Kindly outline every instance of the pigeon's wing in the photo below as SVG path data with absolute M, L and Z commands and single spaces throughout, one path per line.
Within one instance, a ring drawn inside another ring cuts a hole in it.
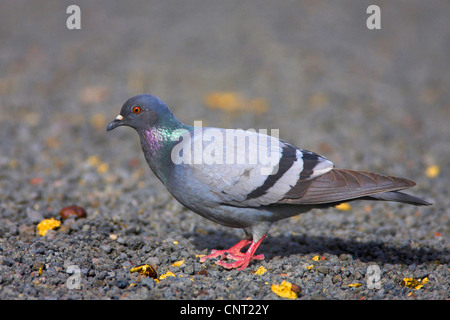
M 285 199 L 287 194 L 302 181 L 310 181 L 332 170 L 334 164 L 325 158 L 312 152 L 296 148 L 274 137 L 252 131 L 208 128 L 203 128 L 200 135 L 194 133 L 190 143 L 190 151 L 193 155 L 191 163 L 182 164 L 189 173 L 190 179 L 207 186 L 210 193 L 215 197 L 217 202 L 226 205 L 245 207 L 257 207 L 277 204 L 280 200 Z

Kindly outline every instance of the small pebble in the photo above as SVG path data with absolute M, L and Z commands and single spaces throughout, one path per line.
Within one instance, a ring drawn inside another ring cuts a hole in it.
M 71 205 L 73 206 L 68 206 L 63 208 L 60 212 L 60 215 L 62 219 L 66 219 L 70 217 L 68 216 L 75 216 L 78 218 L 86 218 L 87 214 L 84 208 L 80 207 L 81 206 Z
M 102 245 L 100 248 L 102 251 L 108 254 L 112 252 L 113 251 L 113 247 L 109 245 Z

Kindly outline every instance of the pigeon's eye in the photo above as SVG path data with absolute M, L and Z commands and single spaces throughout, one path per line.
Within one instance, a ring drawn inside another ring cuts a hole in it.
M 132 110 L 134 112 L 132 113 L 139 114 L 141 112 L 141 108 L 138 106 L 134 106 Z

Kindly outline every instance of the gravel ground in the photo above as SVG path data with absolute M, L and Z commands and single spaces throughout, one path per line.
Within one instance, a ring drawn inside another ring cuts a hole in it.
M 81 9 L 81 30 L 66 29 L 68 1 L 2 1 L 0 8 L 0 299 L 285 299 L 272 292 L 272 286 L 286 281 L 302 288 L 296 299 L 449 299 L 449 198 L 450 85 L 449 60 L 450 52 L 449 1 L 377 1 L 381 8 L 381 30 L 366 29 L 368 1 L 238 1 L 77 1 Z M 150 172 L 142 155 L 136 133 L 126 128 L 106 134 L 105 127 L 128 97 L 147 91 L 164 99 L 182 122 L 189 123 L 202 119 L 205 125 L 238 128 L 279 128 L 281 138 L 303 148 L 322 153 L 339 167 L 362 169 L 411 178 L 419 184 L 410 192 L 434 203 L 433 207 L 417 207 L 387 203 L 355 202 L 347 212 L 334 209 L 319 210 L 276 223 L 258 250 L 266 260 L 254 262 L 244 272 L 226 270 L 209 261 L 201 265 L 196 255 L 208 253 L 212 248 L 226 248 L 240 240 L 242 230 L 228 229 L 204 219 L 180 206 Z M 87 210 L 87 218 L 62 220 L 61 227 L 41 236 L 35 231 L 39 222 L 52 217 L 60 221 L 60 209 L 75 204 Z M 237 111 L 216 109 L 210 94 L 225 92 L 237 101 Z M 130 268 L 147 263 L 153 266 L 159 275 L 174 273 L 156 282 L 150 277 L 130 272 Z M 402 285 L 403 278 L 427 279 L 419 290 Z M 254 106 L 258 103 L 267 109 L 238 108 L 242 105 Z M 262 275 L 254 273 L 261 265 L 267 270 Z M 433 169 L 440 168 L 440 173 L 433 176 Z

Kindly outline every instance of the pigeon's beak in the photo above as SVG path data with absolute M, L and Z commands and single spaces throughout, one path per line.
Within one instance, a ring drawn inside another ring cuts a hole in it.
M 107 126 L 107 131 L 110 131 L 114 129 L 119 126 L 123 125 L 123 116 L 119 115 Z

